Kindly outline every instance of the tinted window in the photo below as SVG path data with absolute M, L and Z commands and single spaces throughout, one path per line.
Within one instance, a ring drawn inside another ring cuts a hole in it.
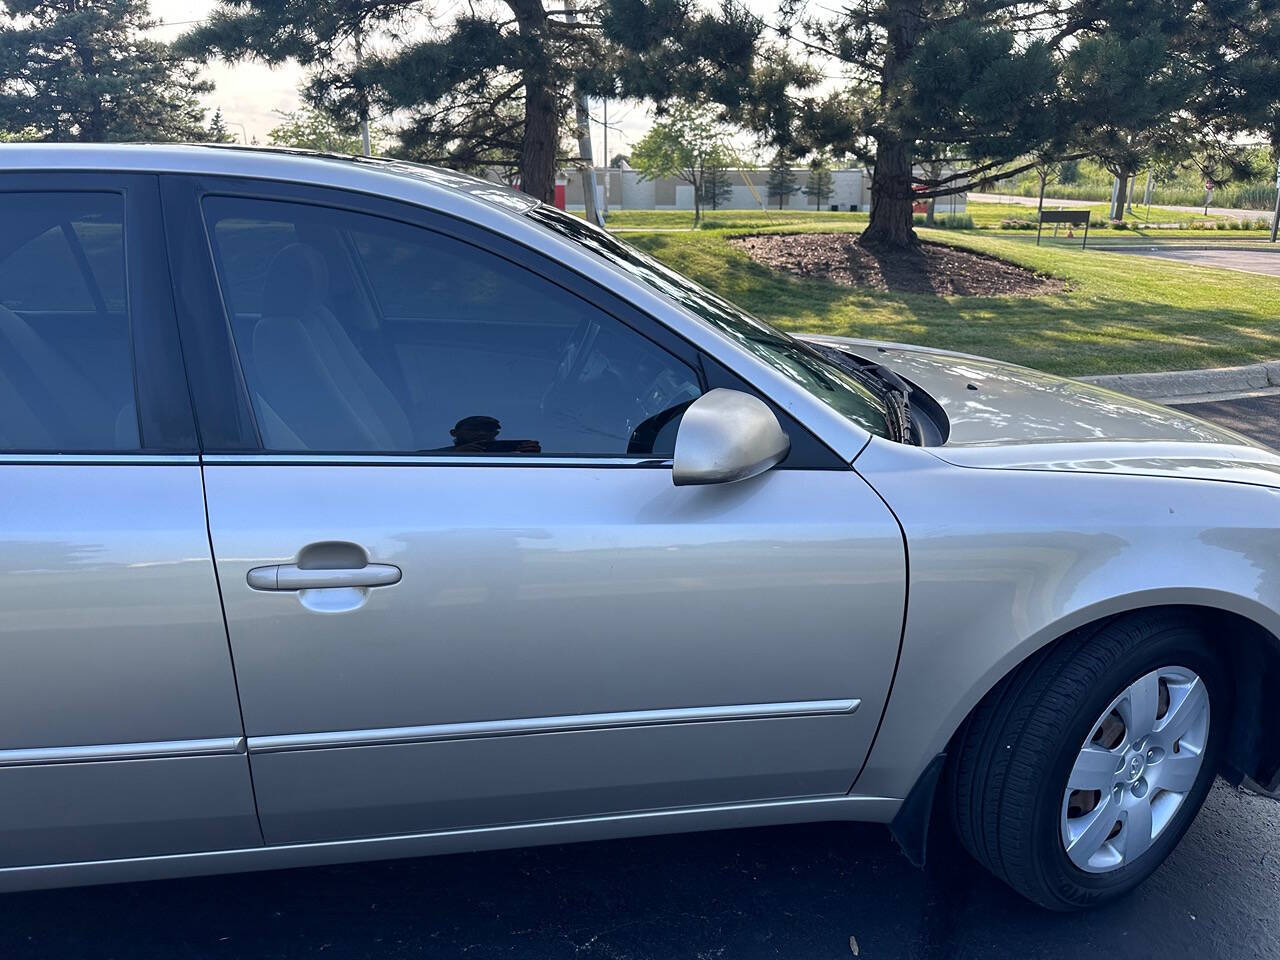
M 700 393 L 695 371 L 629 327 L 558 286 L 497 255 L 433 231 L 373 216 L 300 204 L 210 196 L 205 210 L 232 332 L 265 449 L 282 451 L 455 453 L 469 455 L 670 456 L 680 414 Z
M 847 418 L 869 432 L 884 438 L 893 434 L 883 403 L 865 386 L 801 342 L 768 325 L 640 251 L 586 221 L 542 204 L 527 213 L 530 218 L 596 253 L 638 279 L 670 297 Z
M 125 265 L 123 197 L 115 193 L 0 193 L 0 351 L 0 449 L 12 451 L 102 451 L 138 449 L 139 441 L 134 393 Z

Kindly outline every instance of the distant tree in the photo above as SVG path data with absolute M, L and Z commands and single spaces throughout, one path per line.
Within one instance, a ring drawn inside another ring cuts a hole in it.
M 1037 221 L 1043 212 L 1043 205 L 1047 186 L 1055 182 L 1064 182 L 1063 177 L 1067 164 L 1057 161 L 1050 156 L 1040 153 L 1035 155 L 1035 164 L 1033 168 L 1038 183 Z
M 213 143 L 230 143 L 235 142 L 235 136 L 228 130 L 223 117 L 220 108 L 214 110 L 207 129 L 206 140 Z
M 1214 190 L 1233 181 L 1251 179 L 1259 173 L 1255 165 L 1256 152 L 1226 136 L 1210 133 L 1188 143 L 1183 167 L 1195 170 L 1205 186 L 1204 212 L 1207 216 Z
M 710 109 L 677 102 L 668 111 L 633 148 L 630 161 L 632 167 L 646 180 L 673 177 L 691 185 L 693 189 L 695 226 L 701 222 L 703 204 L 706 197 L 706 182 L 710 172 L 725 165 L 722 144 L 726 133 Z
M 732 159 L 726 151 L 720 150 L 714 153 L 707 165 L 703 191 L 703 204 L 716 211 L 733 198 L 733 182 L 730 170 Z
M 177 58 L 169 46 L 145 36 L 155 25 L 146 0 L 6 0 L 0 7 L 0 129 L 31 132 L 36 139 L 62 141 L 197 141 L 206 139 L 205 112 L 198 98 L 213 87 L 197 78 L 194 68 Z
M 296 110 L 280 113 L 281 121 L 268 132 L 267 144 L 313 150 L 326 153 L 358 155 L 362 152 L 362 138 L 358 133 L 346 132 L 326 115 L 311 107 L 303 107 Z
M 625 165 L 629 165 L 630 157 L 628 154 L 618 153 L 613 156 L 609 161 L 609 165 L 611 168 L 620 169 Z
M 810 161 L 807 180 L 802 192 L 814 203 L 816 209 L 821 210 L 833 192 L 833 175 L 825 155 L 819 154 Z
M 778 208 L 782 209 L 788 197 L 798 190 L 795 173 L 785 152 L 780 150 L 776 152 L 769 166 L 766 187 L 769 200 L 776 198 L 778 203 Z

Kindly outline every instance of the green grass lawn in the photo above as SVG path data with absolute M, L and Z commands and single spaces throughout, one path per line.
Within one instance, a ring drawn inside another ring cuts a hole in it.
M 922 237 L 1000 257 L 1067 282 L 1066 292 L 1034 297 L 950 297 L 862 291 L 778 272 L 756 263 L 727 241 L 734 235 L 762 232 L 860 231 L 866 219 L 854 214 L 791 214 L 794 220 L 770 219 L 763 212 L 733 212 L 697 231 L 672 231 L 669 226 L 622 234 L 625 239 L 783 329 L 901 341 L 988 355 L 1068 375 L 1210 367 L 1280 359 L 1280 279 L 1113 253 L 1085 252 L 1063 246 L 1039 247 L 1015 232 L 920 230 Z M 634 227 L 651 226 L 649 211 L 627 214 Z
M 1149 216 L 1144 207 L 1124 218 L 1125 229 L 1092 227 L 1089 241 L 1131 242 L 1136 239 L 1194 239 L 1210 242 L 1267 238 L 1270 231 L 1250 225 L 1250 229 L 1209 229 L 1173 228 L 1157 225 L 1194 222 L 1234 227 L 1232 218 L 1217 216 L 1206 217 L 1152 206 Z M 760 210 L 704 211 L 702 229 L 766 228 L 802 224 L 829 229 L 848 229 L 853 225 L 866 224 L 867 212 L 830 212 L 799 208 Z M 677 230 L 693 228 L 692 210 L 620 210 L 609 213 L 608 224 L 611 230 L 628 233 L 644 230 Z M 1001 230 L 1000 225 L 1003 220 L 1034 221 L 1035 208 L 1013 204 L 972 202 L 965 211 L 977 230 L 990 230 L 1017 238 L 1034 237 L 1034 230 Z M 1094 219 L 1106 218 L 1107 204 L 1046 200 L 1046 209 L 1089 209 Z M 947 216 L 945 201 L 937 209 L 940 216 Z

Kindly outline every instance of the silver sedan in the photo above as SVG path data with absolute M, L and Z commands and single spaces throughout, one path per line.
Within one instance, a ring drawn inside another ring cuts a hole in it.
M 593 226 L 491 183 L 405 163 L 205 147 L 4 145 L 0 163 L 0 890 L 106 882 L 797 821 L 883 821 L 917 863 L 939 810 L 977 861 L 1040 905 L 1065 910 L 1119 897 L 1154 871 L 1186 832 L 1216 775 L 1272 795 L 1280 785 L 1280 550 L 1280 454 L 1175 411 L 1001 362 L 903 345 L 782 334 Z

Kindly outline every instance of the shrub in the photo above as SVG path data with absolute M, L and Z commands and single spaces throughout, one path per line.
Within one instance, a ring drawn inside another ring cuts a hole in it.
M 1014 218 L 1003 219 L 1000 223 L 1000 229 L 1009 230 L 1033 230 L 1037 228 L 1037 223 L 1030 220 Z
M 933 227 L 941 229 L 974 229 L 974 224 L 971 216 L 966 214 L 936 214 Z M 925 214 L 913 214 L 913 222 L 914 226 L 927 226 Z

